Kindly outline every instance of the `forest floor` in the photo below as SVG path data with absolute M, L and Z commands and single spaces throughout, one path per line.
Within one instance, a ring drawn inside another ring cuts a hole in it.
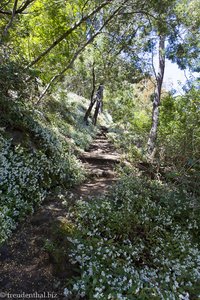
M 67 208 L 59 197 L 51 196 L 46 199 L 40 209 L 19 226 L 7 243 L 0 248 L 0 298 L 7 299 L 23 299 L 23 295 L 28 294 L 24 299 L 35 299 L 39 298 L 54 299 L 64 299 L 63 290 L 66 280 L 70 278 L 73 274 L 71 267 L 65 256 L 60 254 L 59 249 L 55 250 L 53 256 L 51 251 L 47 251 L 47 242 L 52 240 L 53 235 L 59 236 L 60 232 L 59 230 L 66 221 Z M 76 200 L 81 199 L 91 201 L 94 196 L 105 194 L 117 179 L 117 174 L 114 167 L 120 162 L 120 155 L 106 136 L 106 128 L 102 128 L 101 131 L 90 146 L 88 150 L 80 154 L 80 158 L 83 162 L 89 176 L 86 182 L 79 186 L 74 188 L 69 191 L 72 205 Z M 67 247 L 66 241 L 61 241 L 61 252 L 63 252 L 63 247 Z

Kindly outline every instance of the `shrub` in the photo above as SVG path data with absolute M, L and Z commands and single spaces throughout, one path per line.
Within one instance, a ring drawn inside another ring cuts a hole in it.
M 2 243 L 16 226 L 18 221 L 22 220 L 27 214 L 33 213 L 35 207 L 36 207 L 41 203 L 50 187 L 58 185 L 62 185 L 68 187 L 78 182 L 84 178 L 80 170 L 81 167 L 73 155 L 62 154 L 59 158 L 55 152 L 54 156 L 48 157 L 40 151 L 34 152 L 26 149 L 20 146 L 13 146 L 11 140 L 8 140 L 0 136 L 0 145 L 1 149 L 0 158 L 0 202 L 1 206 L 0 223 L 0 243 Z
M 191 193 L 199 195 L 199 183 L 200 177 L 199 173 L 200 167 L 199 153 L 200 149 L 200 133 L 199 124 L 200 120 L 199 115 L 199 93 L 197 89 L 191 87 L 191 90 L 183 96 L 172 97 L 171 94 L 164 98 L 161 106 L 160 117 L 160 122 L 158 138 L 158 156 L 161 163 L 166 169 L 166 177 L 175 181 L 185 186 Z
M 199 289 L 200 277 L 200 252 L 198 247 L 199 237 L 199 212 L 193 208 L 190 198 L 186 192 L 172 187 L 168 187 L 157 181 L 149 181 L 141 179 L 130 173 L 122 178 L 108 197 L 88 202 L 79 201 L 76 208 L 68 215 L 74 221 L 76 229 L 69 238 L 72 248 L 70 255 L 70 260 L 72 264 L 79 266 L 80 275 L 69 282 L 64 294 L 72 297 L 79 296 L 88 299 L 187 299 L 197 299 L 200 293 Z

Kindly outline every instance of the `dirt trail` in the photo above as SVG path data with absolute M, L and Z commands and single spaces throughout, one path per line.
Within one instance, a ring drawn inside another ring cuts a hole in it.
M 39 299 L 43 298 L 50 299 L 63 299 L 63 287 L 67 277 L 69 278 L 71 274 L 71 269 L 67 262 L 63 257 L 59 261 L 59 254 L 57 260 L 49 254 L 44 247 L 45 241 L 51 240 L 52 234 L 52 230 L 56 229 L 57 224 L 62 223 L 66 216 L 66 208 L 60 199 L 53 197 L 45 200 L 42 207 L 31 217 L 27 219 L 24 223 L 20 225 L 7 244 L 0 248 L 0 299 L 23 299 L 18 296 L 14 297 L 13 294 L 34 294 L 28 296 L 28 299 Z M 73 200 L 83 198 L 89 199 L 107 192 L 109 188 L 117 178 L 116 174 L 114 170 L 115 166 L 120 160 L 120 156 L 106 137 L 106 128 L 102 128 L 101 132 L 98 135 L 87 151 L 81 153 L 80 158 L 83 162 L 90 176 L 88 181 L 70 191 L 73 195 Z M 59 235 L 59 232 L 55 234 Z

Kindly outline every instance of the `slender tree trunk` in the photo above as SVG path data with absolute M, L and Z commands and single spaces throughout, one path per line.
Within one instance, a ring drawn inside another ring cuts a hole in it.
M 155 152 L 156 142 L 157 138 L 157 134 L 159 119 L 159 108 L 161 100 L 161 93 L 163 81 L 165 66 L 165 36 L 160 34 L 159 39 L 159 66 L 158 73 L 156 77 L 156 88 L 153 102 L 152 121 L 152 125 L 149 136 L 148 144 L 148 151 L 149 157 L 153 159 Z
M 95 69 L 95 64 L 93 63 L 92 73 L 92 77 L 93 85 L 91 96 L 90 104 L 85 114 L 84 119 L 85 122 L 88 126 L 88 119 L 92 110 L 93 107 L 96 101 L 96 99 L 94 97 L 95 88 L 96 84 Z
M 84 120 L 87 125 L 88 125 L 88 119 L 91 113 L 93 107 L 96 101 L 96 99 L 95 99 L 91 101 L 89 106 L 84 117 Z
M 93 118 L 92 120 L 94 125 L 96 126 L 98 116 L 103 103 L 103 96 L 104 86 L 101 84 L 100 84 L 95 97 L 96 99 L 96 106 Z
M 96 106 L 93 118 L 93 125 L 95 125 L 96 127 L 97 121 L 97 120 L 100 109 L 101 104 L 100 100 L 97 100 L 96 105 Z

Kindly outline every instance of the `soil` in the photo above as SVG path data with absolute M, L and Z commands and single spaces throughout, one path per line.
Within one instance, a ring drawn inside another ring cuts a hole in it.
M 41 207 L 36 213 L 21 224 L 13 234 L 9 241 L 0 248 L 0 299 L 39 299 L 43 298 L 48 299 L 64 299 L 63 292 L 66 280 L 75 274 L 67 259 L 67 255 L 63 254 L 68 247 L 67 241 L 62 237 L 62 229 L 67 221 L 66 217 L 67 209 L 59 197 L 51 196 L 46 199 Z M 72 196 L 71 202 L 81 198 L 88 201 L 92 201 L 93 197 L 107 193 L 110 187 L 118 179 L 114 168 L 120 161 L 120 156 L 106 136 L 107 130 L 103 127 L 87 151 L 81 153 L 80 157 L 89 175 L 89 179 L 80 186 L 74 188 L 69 191 Z M 56 238 L 57 248 L 50 251 L 48 247 L 48 242 Z

